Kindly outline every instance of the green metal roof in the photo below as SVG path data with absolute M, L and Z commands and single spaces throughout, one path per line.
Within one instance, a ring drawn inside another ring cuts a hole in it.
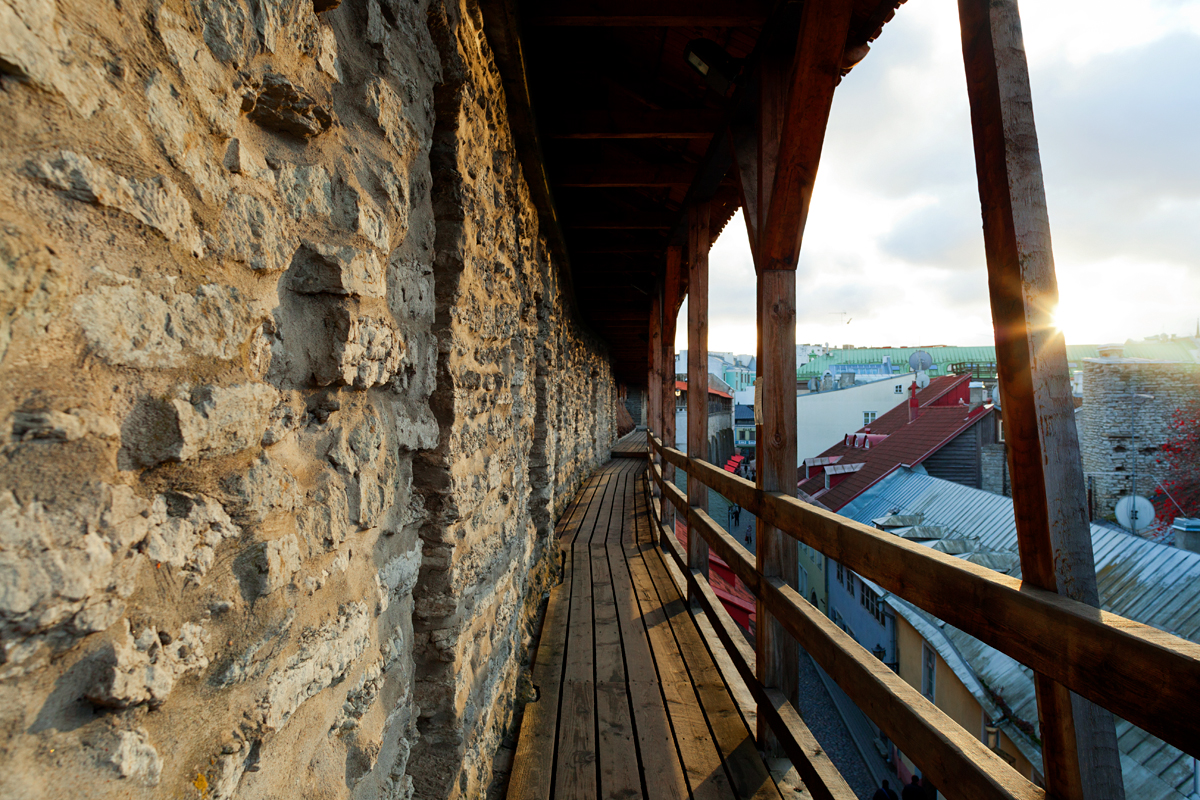
M 950 364 L 966 362 L 979 363 L 995 363 L 995 346 L 927 346 L 929 347 L 860 348 L 830 351 L 828 355 L 811 357 L 807 364 L 798 368 L 797 373 L 799 377 L 819 376 L 833 364 L 879 364 L 885 356 L 890 357 L 892 365 L 901 372 L 908 372 L 908 357 L 918 350 L 925 350 L 932 358 L 938 373 L 946 374 Z M 1177 341 L 1129 341 L 1124 344 L 1124 356 L 1171 361 L 1195 362 L 1187 340 Z M 1076 368 L 1082 368 L 1082 359 L 1098 357 L 1100 345 L 1073 345 L 1067 344 L 1068 361 Z

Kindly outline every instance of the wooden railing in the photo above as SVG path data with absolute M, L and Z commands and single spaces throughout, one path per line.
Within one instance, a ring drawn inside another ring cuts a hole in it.
M 921 546 L 779 493 L 762 492 L 753 483 L 669 448 L 649 432 L 650 449 L 665 463 L 679 468 L 755 516 L 917 606 L 1188 753 L 1200 755 L 1200 716 L 1193 712 L 1200 694 L 1200 645 Z M 935 786 L 954 787 L 953 796 L 977 798 L 1041 798 L 1047 796 L 850 637 L 791 587 L 760 574 L 746 551 L 703 510 L 689 506 L 682 491 L 665 480 L 653 457 L 649 467 L 659 491 L 741 579 L 765 607 L 867 715 L 912 759 Z M 707 583 L 704 565 L 690 564 L 672 532 L 660 525 L 662 547 L 674 556 L 693 590 L 775 734 L 815 797 L 847 797 L 847 790 L 793 708 L 780 693 L 760 684 L 755 674 L 754 653 Z

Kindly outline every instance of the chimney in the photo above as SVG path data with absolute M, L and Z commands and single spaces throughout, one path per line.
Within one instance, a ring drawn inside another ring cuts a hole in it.
M 970 408 L 973 410 L 984 404 L 988 398 L 986 387 L 982 384 L 977 385 L 973 381 L 970 386 Z
M 908 407 L 908 423 L 910 424 L 918 418 L 919 408 L 917 397 L 917 386 L 915 380 L 910 386 L 910 395 Z

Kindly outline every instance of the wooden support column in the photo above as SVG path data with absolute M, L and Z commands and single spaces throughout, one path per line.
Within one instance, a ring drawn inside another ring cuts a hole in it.
M 708 460 L 708 258 L 710 246 L 710 207 L 706 202 L 689 207 L 688 354 L 687 453 L 690 458 Z M 690 569 L 698 569 L 708 576 L 708 545 L 699 532 L 694 530 L 689 521 L 688 536 L 688 565 Z M 707 511 L 707 487 L 694 476 L 688 475 L 688 505 Z
M 764 490 L 795 496 L 797 482 L 795 321 L 796 276 L 794 270 L 767 270 L 759 273 L 760 298 L 761 380 L 756 399 L 763 407 L 757 443 L 757 485 Z M 757 603 L 756 651 L 758 679 L 766 686 L 779 689 L 794 704 L 798 704 L 798 645 L 770 613 L 761 599 Z M 798 586 L 798 544 L 794 538 L 758 520 L 756 568 L 765 577 L 779 579 L 793 588 Z M 774 738 L 765 722 L 766 714 L 759 714 L 759 742 L 775 750 Z
M 663 346 L 664 356 L 664 374 L 662 399 L 663 441 L 666 446 L 675 447 L 676 437 L 675 354 L 674 344 L 677 330 L 676 323 L 680 305 L 682 256 L 682 247 L 670 246 L 667 250 L 663 312 L 664 326 Z M 667 502 L 664 506 L 664 522 L 673 533 L 675 529 L 675 507 Z M 673 484 L 675 476 L 675 466 L 664 462 L 662 466 L 665 481 Z
M 661 438 L 663 437 L 662 420 L 662 306 L 662 288 L 660 284 L 651 300 L 651 311 L 649 325 L 649 355 L 650 369 L 648 379 L 647 400 L 648 404 L 647 425 L 652 432 Z M 651 463 L 660 463 L 660 457 L 652 451 L 649 455 Z M 658 487 L 651 481 L 651 496 L 659 497 Z
M 1020 559 L 1025 582 L 1097 606 L 1099 600 L 1064 340 L 1051 321 L 1058 299 L 1046 202 L 1018 9 L 1015 0 L 958 0 L 971 114 L 1000 384 Z M 1047 793 L 1062 800 L 1124 798 L 1113 716 L 1038 673 L 1035 677 Z
M 773 57 L 763 59 L 759 78 L 757 246 L 753 250 L 758 273 L 759 387 L 755 400 L 761 407 L 756 449 L 758 486 L 767 491 L 795 494 L 797 484 L 795 323 L 796 319 L 796 267 L 834 92 L 838 81 L 853 9 L 851 0 L 804 4 L 795 47 L 781 46 Z M 778 689 L 795 705 L 797 701 L 799 647 L 760 600 L 757 605 L 757 675 L 763 685 Z M 795 540 L 759 520 L 755 565 L 760 573 L 794 587 L 798 586 L 798 547 Z M 759 744 L 772 751 L 779 749 L 766 723 L 767 714 L 759 713 Z

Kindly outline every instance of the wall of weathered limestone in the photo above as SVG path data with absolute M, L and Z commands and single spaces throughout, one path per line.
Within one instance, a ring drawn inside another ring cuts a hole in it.
M 482 794 L 520 692 L 525 642 L 553 573 L 552 522 L 613 441 L 616 392 L 603 347 L 573 322 L 514 154 L 502 93 L 476 11 L 452 1 L 304 0 L 0 0 L 0 561 L 0 797 L 474 797 Z
M 1083 469 L 1094 490 L 1094 512 L 1097 518 L 1112 515 L 1119 500 L 1132 491 L 1135 460 L 1138 479 L 1137 494 L 1148 497 L 1154 495 L 1159 481 L 1169 476 L 1166 466 L 1160 462 L 1161 446 L 1175 436 L 1172 430 L 1173 415 L 1180 408 L 1194 402 L 1200 393 L 1200 367 L 1190 363 L 1146 361 L 1120 358 L 1084 359 L 1084 402 L 1077 415 Z M 1136 416 L 1132 406 L 1134 393 L 1151 395 L 1152 399 L 1138 398 Z

